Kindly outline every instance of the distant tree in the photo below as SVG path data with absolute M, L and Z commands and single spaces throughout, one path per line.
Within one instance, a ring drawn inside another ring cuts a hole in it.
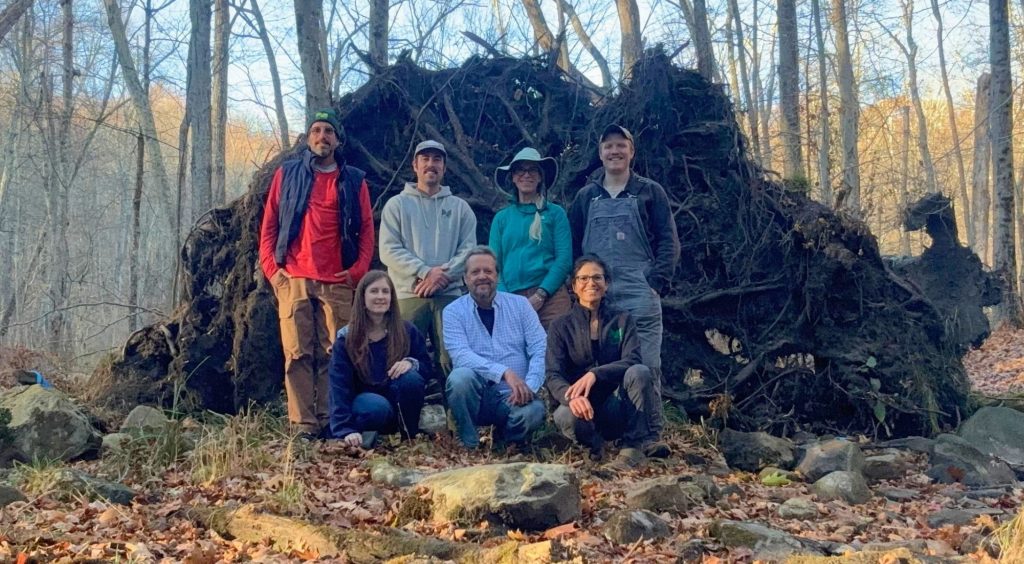
M 298 52 L 306 90 L 306 123 L 317 110 L 332 105 L 326 61 L 326 53 L 324 49 L 326 42 L 323 21 L 323 0 L 293 0 L 296 23 L 295 29 L 298 39 Z
M 855 210 L 860 210 L 860 178 L 858 144 L 858 132 L 859 104 L 850 48 L 845 0 L 832 0 L 832 24 L 835 35 L 836 55 L 840 95 L 840 134 L 843 169 L 841 192 L 843 197 L 836 200 L 836 205 Z
M 210 0 L 190 0 L 190 11 L 191 29 L 188 56 L 188 73 L 186 106 L 191 133 L 191 217 L 193 222 L 210 209 L 213 203 L 212 186 L 212 158 L 211 101 L 212 95 L 211 56 L 210 52 L 212 8 Z
M 990 73 L 982 73 L 977 80 L 973 121 L 973 133 L 972 186 L 973 209 L 975 234 L 973 238 L 976 252 L 984 263 L 991 265 L 989 240 L 991 236 L 990 225 L 991 195 L 989 181 L 991 166 L 991 141 L 989 131 L 989 121 L 991 78 Z
M 1012 85 L 1010 65 L 1009 18 L 1008 0 L 989 0 L 991 90 L 990 135 L 993 159 L 993 190 L 996 201 L 993 243 L 994 269 L 1002 282 L 1003 298 L 1000 310 L 1002 320 L 1014 327 L 1024 327 L 1017 274 L 1015 224 L 1012 110 Z
M 639 10 L 635 0 L 615 0 L 619 18 L 621 41 L 621 69 L 620 76 L 621 80 L 627 80 L 631 77 L 633 66 L 642 58 L 642 41 Z
M 778 38 L 779 46 L 779 68 L 780 102 L 782 118 L 781 127 L 783 150 L 783 175 L 786 180 L 806 179 L 806 174 L 803 168 L 800 129 L 800 97 L 798 51 L 798 41 L 795 0 L 778 0 L 777 5 Z

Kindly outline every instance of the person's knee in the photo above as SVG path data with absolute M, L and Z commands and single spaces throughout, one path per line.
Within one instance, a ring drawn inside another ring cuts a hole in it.
M 545 410 L 543 402 L 539 401 L 534 401 L 510 413 L 509 418 L 510 424 L 523 427 L 527 429 L 535 429 L 540 427 L 543 423 L 545 416 Z
M 425 388 L 425 381 L 418 371 L 414 370 L 410 370 L 399 377 L 396 381 L 396 385 L 399 392 L 403 396 L 417 393 L 422 394 Z
M 564 434 L 572 434 L 578 422 L 578 418 L 574 415 L 569 407 L 561 405 L 553 412 L 553 420 L 557 428 Z
M 623 383 L 626 389 L 643 389 L 653 384 L 653 374 L 651 369 L 642 364 L 635 364 L 626 370 Z
M 478 378 L 473 370 L 465 368 L 455 368 L 448 376 L 446 383 L 446 393 L 450 395 L 453 394 L 464 394 L 474 391 L 478 386 Z
M 386 425 L 393 416 L 393 411 L 390 402 L 385 398 L 377 394 L 368 393 L 364 393 L 357 396 L 353 402 L 352 410 L 354 416 L 360 427 L 376 430 Z

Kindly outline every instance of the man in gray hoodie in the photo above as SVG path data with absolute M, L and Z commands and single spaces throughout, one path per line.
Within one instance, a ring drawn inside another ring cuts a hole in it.
M 379 239 L 380 256 L 394 283 L 403 318 L 414 324 L 424 335 L 428 335 L 434 347 L 434 360 L 441 370 L 436 374 L 447 374 L 451 369 L 451 363 L 443 343 L 442 330 L 442 310 L 463 293 L 463 274 L 466 255 L 476 244 L 476 217 L 467 202 L 453 195 L 449 187 L 442 185 L 447 155 L 444 145 L 434 140 L 420 142 L 415 148 L 412 165 L 417 181 L 406 183 L 404 190 L 386 203 L 382 212 Z

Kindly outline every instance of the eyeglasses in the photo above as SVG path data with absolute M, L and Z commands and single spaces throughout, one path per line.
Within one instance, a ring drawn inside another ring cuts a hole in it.
M 585 275 L 575 276 L 574 279 L 577 283 L 586 284 L 587 282 L 602 283 L 606 280 L 605 276 L 601 274 L 596 274 L 594 275 Z
M 540 175 L 541 173 L 540 169 L 532 167 L 530 168 L 517 168 L 511 173 L 515 176 L 519 176 L 529 174 L 533 174 Z

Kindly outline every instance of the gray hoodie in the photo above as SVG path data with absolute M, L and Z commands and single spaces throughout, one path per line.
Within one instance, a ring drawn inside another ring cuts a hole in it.
M 433 266 L 448 266 L 447 274 L 452 281 L 448 287 L 434 295 L 458 296 L 462 294 L 465 256 L 476 244 L 476 218 L 468 203 L 453 195 L 449 187 L 443 185 L 437 194 L 429 196 L 418 190 L 415 183 L 407 182 L 403 191 L 386 202 L 382 212 L 379 239 L 380 260 L 387 268 L 396 288 L 398 299 L 417 297 L 412 291 L 418 280 L 426 276 Z

